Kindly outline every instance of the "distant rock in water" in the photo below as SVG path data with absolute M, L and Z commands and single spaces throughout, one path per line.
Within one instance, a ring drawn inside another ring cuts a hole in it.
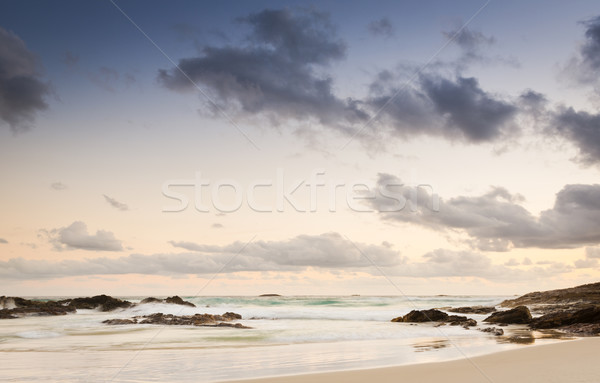
M 75 308 L 76 309 L 94 309 L 98 308 L 102 311 L 110 311 L 114 310 L 118 308 L 127 308 L 133 305 L 131 302 L 115 298 L 103 294 L 97 296 L 81 298 L 67 299 L 59 301 L 57 303 Z
M 187 316 L 179 316 L 171 314 L 156 313 L 142 316 L 137 316 L 131 319 L 109 319 L 102 322 L 102 323 L 110 325 L 145 324 L 168 325 L 182 325 L 193 326 L 216 327 L 229 327 L 247 329 L 251 328 L 238 323 L 226 323 L 233 320 L 242 319 L 242 316 L 236 313 L 228 312 L 222 315 L 204 314 L 198 314 Z
M 166 303 L 170 304 L 183 305 L 191 307 L 196 307 L 196 305 L 190 302 L 184 300 L 178 296 L 172 296 L 174 297 L 169 297 L 165 299 L 160 299 L 152 297 L 150 297 L 146 298 L 141 301 L 140 300 L 140 304 L 156 303 Z
M 492 306 L 486 307 L 488 306 L 473 306 L 471 307 L 465 307 L 449 308 L 447 311 L 455 313 L 470 314 L 488 314 L 492 313 L 496 311 L 496 308 Z
M 448 323 L 451 325 L 461 325 L 464 327 L 468 327 L 477 325 L 476 321 L 465 316 L 449 315 L 437 309 L 430 309 L 428 310 L 414 310 L 403 316 L 395 318 L 390 321 L 395 322 L 416 323 L 431 322 L 439 322 Z
M 276 294 L 263 294 L 259 295 L 259 297 L 279 297 L 282 295 Z
M 528 324 L 531 322 L 532 318 L 531 314 L 529 310 L 526 306 L 519 306 L 509 310 L 496 312 L 491 315 L 483 321 L 489 323 L 508 324 Z

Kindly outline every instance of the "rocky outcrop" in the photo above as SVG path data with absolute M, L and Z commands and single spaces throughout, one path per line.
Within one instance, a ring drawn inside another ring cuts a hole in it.
M 66 315 L 67 313 L 74 312 L 75 308 L 67 306 L 55 301 L 46 301 L 30 300 L 18 297 L 8 297 L 2 296 L 0 299 L 3 308 L 0 312 L 0 319 L 12 319 L 24 316 L 36 315 L 39 316 L 45 316 Z
M 471 307 L 465 307 L 449 308 L 447 311 L 454 313 L 471 314 L 489 314 L 495 312 L 496 312 L 496 308 L 492 306 L 473 306 Z
M 279 297 L 282 295 L 276 294 L 263 294 L 259 295 L 259 297 Z
M 102 294 L 97 296 L 80 298 L 68 299 L 63 300 L 56 302 L 63 305 L 67 305 L 76 309 L 99 309 L 102 311 L 110 311 L 114 310 L 118 308 L 127 308 L 133 305 L 131 302 L 123 300 Z
M 544 329 L 557 328 L 579 324 L 600 324 L 600 305 L 591 305 L 574 312 L 563 311 L 546 314 L 532 320 L 531 327 L 535 329 Z
M 152 297 L 150 297 L 146 298 L 141 301 L 140 300 L 140 304 L 155 303 L 165 303 L 170 304 L 183 305 L 191 307 L 196 307 L 196 305 L 190 302 L 184 300 L 178 296 L 172 296 L 174 297 L 169 297 L 165 299 L 160 299 Z
M 187 316 L 179 316 L 171 314 L 156 313 L 148 315 L 134 317 L 130 319 L 111 319 L 101 322 L 110 325 L 139 324 L 171 325 L 194 326 L 217 327 L 227 327 L 242 328 L 246 329 L 251 328 L 238 323 L 226 323 L 233 320 L 242 319 L 241 315 L 232 312 L 228 312 L 222 315 L 204 314 L 198 314 Z
M 465 316 L 449 315 L 448 314 L 436 309 L 430 309 L 428 310 L 414 310 L 403 316 L 395 318 L 390 321 L 395 322 L 416 323 L 431 322 L 449 323 L 451 325 L 460 325 L 467 327 L 478 325 L 476 321 Z
M 503 301 L 500 306 L 507 307 L 514 307 L 524 305 L 528 306 L 541 305 L 561 305 L 594 304 L 600 304 L 600 282 L 578 286 L 571 288 L 529 293 L 517 298 Z
M 524 306 L 519 306 L 509 310 L 496 312 L 491 315 L 483 321 L 489 323 L 506 324 L 528 324 L 531 322 L 532 318 L 531 314 L 528 308 Z

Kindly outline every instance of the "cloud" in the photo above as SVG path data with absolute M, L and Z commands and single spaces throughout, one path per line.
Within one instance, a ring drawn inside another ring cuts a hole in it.
M 368 31 L 373 35 L 378 36 L 382 36 L 386 38 L 390 38 L 394 36 L 395 32 L 391 21 L 387 17 L 383 17 L 383 18 L 370 22 L 368 26 Z
M 416 85 L 402 89 L 394 86 L 390 87 L 390 83 L 401 83 L 393 72 L 382 71 L 370 86 L 371 94 L 368 104 L 376 108 L 380 108 L 389 103 L 382 112 L 381 119 L 385 126 L 390 126 L 392 135 L 404 138 L 420 135 L 440 136 L 459 141 L 473 143 L 490 142 L 504 140 L 518 132 L 514 119 L 519 109 L 509 101 L 505 101 L 481 89 L 477 79 L 458 76 L 454 79 L 445 78 L 435 74 L 422 74 Z M 391 102 L 390 99 L 394 94 L 398 94 Z
M 453 65 L 460 71 L 464 70 L 469 65 L 476 62 L 486 62 L 490 61 L 482 54 L 482 50 L 492 45 L 496 42 L 495 38 L 491 36 L 487 36 L 481 32 L 472 30 L 466 27 L 462 26 L 461 29 L 457 28 L 453 30 L 442 32 L 443 35 L 448 39 L 452 39 L 452 43 L 456 44 L 461 49 L 461 55 Z M 496 60 L 505 61 L 503 58 L 496 58 Z
M 581 44 L 576 53 L 563 68 L 562 75 L 567 78 L 585 86 L 591 85 L 596 87 L 600 84 L 598 78 L 600 71 L 600 16 L 597 16 L 581 23 L 585 28 L 585 41 Z
M 3 238 L 0 238 L 0 244 L 8 244 L 8 241 Z
M 176 246 L 194 249 L 188 253 L 142 255 L 134 254 L 117 258 L 108 258 L 102 257 L 79 260 L 48 261 L 42 260 L 26 260 L 22 258 L 14 258 L 8 261 L 0 261 L 0 277 L 9 278 L 34 278 L 102 274 L 126 274 L 130 273 L 167 275 L 182 274 L 213 274 L 217 272 L 230 273 L 244 271 L 297 271 L 309 268 L 334 269 L 341 268 L 352 270 L 372 268 L 371 260 L 381 267 L 390 267 L 404 262 L 404 258 L 397 252 L 384 245 L 379 246 L 359 243 L 354 244 L 337 233 L 327 233 L 319 235 L 302 235 L 289 240 L 277 241 L 258 241 L 247 244 L 238 241 L 224 246 L 201 245 L 183 242 L 171 242 Z M 368 259 L 362 254 L 367 254 Z
M 53 190 L 60 191 L 65 190 L 69 187 L 61 182 L 55 182 L 50 185 L 50 186 Z
M 32 126 L 37 112 L 47 109 L 45 98 L 49 93 L 49 86 L 40 80 L 37 56 L 28 50 L 25 44 L 18 36 L 0 27 L 0 122 L 5 124 L 15 133 L 27 130 Z
M 24 279 L 55 278 L 69 276 L 125 274 L 169 275 L 173 276 L 185 274 L 210 275 L 217 273 L 232 273 L 250 271 L 293 272 L 303 271 L 310 268 L 337 272 L 341 270 L 366 272 L 380 277 L 383 269 L 387 275 L 417 278 L 446 277 L 474 277 L 499 281 L 530 280 L 534 278 L 544 278 L 558 274 L 570 272 L 574 268 L 560 263 L 551 263 L 546 267 L 534 266 L 524 269 L 493 264 L 490 258 L 479 253 L 438 249 L 423 255 L 419 261 L 410 262 L 387 244 L 376 245 L 351 242 L 337 233 L 327 233 L 319 235 L 304 235 L 281 241 L 259 241 L 248 244 L 236 242 L 223 246 L 218 246 L 172 242 L 176 246 L 182 245 L 196 250 L 184 253 L 140 255 L 136 254 L 114 258 L 99 257 L 80 260 L 67 260 L 53 261 L 16 258 L 0 262 L 0 279 Z
M 215 223 L 210 226 L 213 228 L 223 228 L 224 226 L 222 224 L 218 223 Z
M 551 135 L 556 134 L 565 138 L 573 143 L 579 150 L 577 161 L 587 166 L 600 164 L 600 114 L 591 114 L 584 111 L 577 112 L 572 108 L 564 108 L 555 113 L 548 128 L 547 133 Z
M 129 209 L 128 205 L 125 204 L 120 202 L 115 199 L 103 194 L 103 196 L 107 203 L 109 203 L 112 207 L 121 211 L 128 211 Z
M 587 247 L 586 250 L 586 258 L 596 259 L 600 259 L 600 247 Z
M 76 249 L 98 251 L 123 251 L 122 242 L 116 238 L 112 232 L 102 230 L 98 230 L 95 235 L 89 234 L 86 224 L 80 221 L 75 221 L 70 226 L 57 229 L 47 230 L 41 230 L 48 238 L 49 242 L 53 245 L 54 249 L 59 251 L 66 250 L 72 250 Z
M 549 277 L 554 275 L 571 272 L 573 268 L 562 263 L 552 263 L 546 267 L 530 267 L 525 269 L 496 264 L 492 262 L 491 258 L 482 254 L 468 251 L 456 251 L 445 249 L 437 249 L 422 255 L 423 261 L 402 265 L 390 271 L 390 275 L 421 278 L 442 277 L 475 277 L 495 281 L 518 281 Z
M 572 248 L 600 243 L 600 185 L 567 185 L 557 193 L 554 206 L 542 212 L 536 217 L 522 206 L 523 196 L 512 194 L 503 188 L 495 187 L 481 196 L 460 196 L 445 200 L 436 197 L 425 188 L 412 188 L 393 186 L 402 184 L 401 180 L 389 174 L 380 174 L 377 183 L 378 190 L 387 189 L 407 207 L 396 211 L 389 209 L 391 198 L 377 198 L 366 201 L 371 207 L 380 211 L 383 220 L 410 223 L 430 228 L 437 231 L 451 230 L 466 233 L 471 239 L 472 247 L 488 251 L 506 251 L 512 247 L 521 248 Z
M 205 46 L 200 56 L 181 59 L 178 65 L 179 69 L 159 70 L 158 81 L 168 89 L 176 91 L 196 91 L 191 79 L 201 87 L 208 90 L 219 106 L 231 114 L 245 116 L 263 116 L 275 125 L 284 120 L 304 121 L 313 119 L 322 124 L 343 129 L 346 124 L 364 121 L 368 118 L 356 100 L 340 99 L 334 94 L 332 77 L 322 74 L 324 69 L 345 56 L 346 44 L 336 37 L 335 29 L 330 22 L 328 15 L 314 11 L 264 10 L 237 20 L 241 23 L 250 27 L 250 32 L 246 37 L 246 44 L 238 46 Z

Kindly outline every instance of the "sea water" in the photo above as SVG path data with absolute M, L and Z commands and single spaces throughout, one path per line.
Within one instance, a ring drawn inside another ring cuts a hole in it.
M 137 305 L 131 308 L 105 312 L 94 310 L 79 310 L 76 314 L 46 317 L 34 316 L 15 319 L 0 320 L 0 380 L 19 382 L 211 382 L 270 376 L 390 366 L 465 358 L 501 350 L 553 341 L 540 334 L 531 333 L 518 326 L 505 328 L 506 335 L 500 338 L 473 328 L 467 330 L 459 326 L 436 326 L 432 323 L 414 324 L 389 322 L 393 318 L 405 314 L 414 309 L 422 309 L 480 305 L 495 306 L 507 297 L 495 296 L 331 297 L 295 296 L 291 297 L 182 297 L 197 306 L 193 307 L 157 303 Z M 127 318 L 159 312 L 177 315 L 192 315 L 196 313 L 222 314 L 229 311 L 241 314 L 243 318 L 240 322 L 252 329 L 149 325 L 105 325 L 102 321 L 115 318 Z M 485 315 L 467 315 L 481 324 Z M 138 303 L 143 297 L 121 297 Z

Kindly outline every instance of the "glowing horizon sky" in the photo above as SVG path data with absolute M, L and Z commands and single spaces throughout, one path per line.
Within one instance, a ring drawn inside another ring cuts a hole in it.
M 600 275 L 600 186 L 597 181 L 600 162 L 600 8 L 591 2 L 402 2 L 310 2 L 233 1 L 207 5 L 198 2 L 96 1 L 4 1 L 0 18 L 0 142 L 2 187 L 0 191 L 0 295 L 79 295 L 105 293 L 116 295 L 241 295 L 271 292 L 286 294 L 514 294 L 597 281 Z M 385 211 L 394 200 L 379 194 L 383 190 L 407 199 L 403 210 Z M 180 205 L 172 193 L 182 193 L 190 202 L 181 212 L 167 212 Z M 198 176 L 208 185 L 192 186 Z M 429 203 L 439 197 L 439 210 Z

